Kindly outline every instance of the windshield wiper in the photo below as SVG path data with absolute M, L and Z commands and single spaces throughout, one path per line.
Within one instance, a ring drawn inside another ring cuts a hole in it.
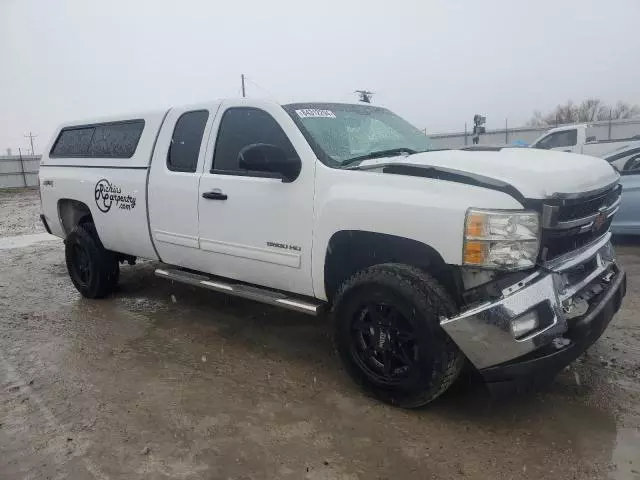
M 411 155 L 419 152 L 410 148 L 397 148 L 375 151 L 371 152 L 367 154 L 351 158 L 344 161 L 341 165 L 343 167 L 348 166 L 353 164 L 367 159 L 371 159 L 397 155 L 404 153 Z

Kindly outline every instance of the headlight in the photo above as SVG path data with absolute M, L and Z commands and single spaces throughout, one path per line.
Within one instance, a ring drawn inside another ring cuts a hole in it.
M 463 253 L 463 265 L 489 268 L 511 270 L 525 269 L 531 267 L 535 264 L 539 248 L 539 214 L 531 211 L 510 211 L 470 209 L 466 213 Z

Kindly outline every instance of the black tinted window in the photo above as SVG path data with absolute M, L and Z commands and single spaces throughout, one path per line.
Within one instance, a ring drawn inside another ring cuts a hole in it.
M 50 153 L 50 157 L 85 157 L 108 158 L 130 158 L 134 154 L 144 127 L 144 120 L 133 120 L 135 121 L 117 122 L 65 128 L 60 133 Z
M 635 174 L 640 173 L 640 155 L 633 157 L 626 161 L 623 167 L 623 173 L 628 174 L 634 173 Z
M 91 144 L 89 150 L 89 156 L 98 157 L 104 157 L 127 158 L 132 156 L 135 151 L 144 126 L 142 122 L 127 123 L 96 126 Z
M 199 110 L 185 113 L 178 120 L 175 126 L 167 158 L 167 165 L 170 170 L 184 172 L 195 172 L 204 131 L 208 117 L 208 110 Z
M 539 143 L 538 147 L 548 149 L 552 148 L 569 147 L 576 145 L 577 141 L 577 130 L 573 129 L 574 130 L 563 131 L 554 133 L 545 138 Z
M 276 120 L 263 110 L 242 107 L 244 108 L 231 108 L 224 113 L 220 126 L 214 155 L 213 172 L 239 172 L 238 155 L 241 150 L 248 145 L 259 143 L 271 144 L 279 147 L 285 151 L 288 156 L 296 156 L 295 150 L 284 132 Z
M 75 129 L 65 129 L 61 131 L 51 153 L 51 156 L 82 156 L 87 153 L 92 137 L 95 128 L 77 128 Z

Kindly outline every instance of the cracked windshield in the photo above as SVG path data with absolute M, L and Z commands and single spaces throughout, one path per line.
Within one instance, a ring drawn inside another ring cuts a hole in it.
M 397 155 L 403 153 L 409 154 L 427 151 L 429 147 L 429 140 L 425 133 L 419 130 L 404 119 L 384 108 L 353 105 L 332 105 L 310 104 L 302 106 L 290 105 L 288 109 L 292 116 L 299 121 L 318 146 L 330 159 L 342 165 L 348 164 L 354 161 L 383 156 Z

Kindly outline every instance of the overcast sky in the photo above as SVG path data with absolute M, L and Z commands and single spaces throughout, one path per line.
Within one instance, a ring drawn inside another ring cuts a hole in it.
M 304 100 L 355 101 L 354 89 L 374 90 L 373 103 L 388 107 L 430 133 L 462 130 L 475 113 L 486 114 L 488 128 L 502 128 L 506 116 L 512 126 L 524 124 L 535 108 L 546 112 L 567 99 L 578 101 L 591 96 L 610 102 L 622 100 L 640 104 L 640 0 L 468 0 L 363 1 L 245 0 L 239 1 L 153 0 L 0 0 L 0 153 L 29 146 L 24 133 L 35 132 L 37 153 L 43 150 L 57 124 L 66 121 L 240 95 L 240 73 L 248 75 L 247 96 L 272 98 L 282 103 Z

